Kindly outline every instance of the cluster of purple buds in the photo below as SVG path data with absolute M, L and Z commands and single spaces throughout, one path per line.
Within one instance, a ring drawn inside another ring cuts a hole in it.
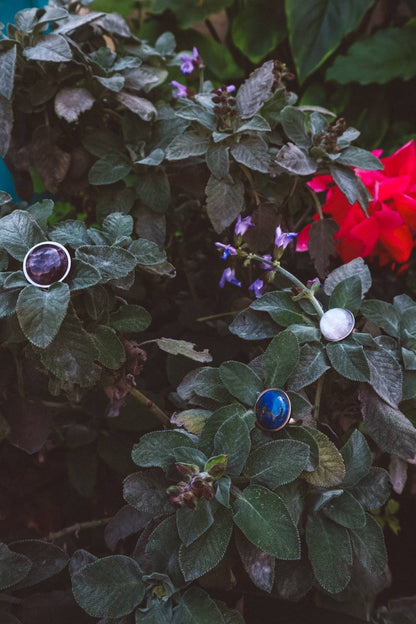
M 213 111 L 218 117 L 222 118 L 226 126 L 228 126 L 226 122 L 232 118 L 237 114 L 236 105 L 236 99 L 232 94 L 235 92 L 236 88 L 233 84 L 228 86 L 223 86 L 212 91 L 213 95 L 212 101 L 215 105 Z
M 195 95 L 195 92 L 191 89 L 185 85 L 182 84 L 176 81 L 171 81 L 171 84 L 174 89 L 173 96 L 173 97 L 177 98 L 182 97 L 191 97 Z
M 214 481 L 223 475 L 226 465 L 226 460 L 225 456 L 218 456 L 218 462 L 214 457 L 214 463 L 210 467 L 209 471 L 200 472 L 198 466 L 193 464 L 180 463 L 176 464 L 176 468 L 183 478 L 178 484 L 171 486 L 166 490 L 172 504 L 177 507 L 181 507 L 185 505 L 191 509 L 195 510 L 199 499 L 211 500 L 215 495 Z
M 203 60 L 198 51 L 196 47 L 193 47 L 193 52 L 192 57 L 185 55 L 179 56 L 182 63 L 180 67 L 181 72 L 185 75 L 190 74 L 196 69 L 204 69 L 204 64 Z

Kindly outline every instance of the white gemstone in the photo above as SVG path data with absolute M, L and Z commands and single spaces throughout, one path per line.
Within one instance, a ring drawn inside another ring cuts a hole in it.
M 341 308 L 332 308 L 323 314 L 320 320 L 320 328 L 323 335 L 328 341 L 340 341 L 347 337 L 352 331 L 354 327 L 355 321 L 353 314 L 348 310 Z

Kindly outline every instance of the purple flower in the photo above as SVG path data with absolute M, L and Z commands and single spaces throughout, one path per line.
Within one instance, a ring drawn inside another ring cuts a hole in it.
M 171 83 L 172 87 L 177 91 L 173 93 L 173 96 L 178 98 L 181 97 L 187 97 L 188 93 L 188 88 L 184 85 L 176 81 L 171 81 Z
M 270 264 L 266 263 L 262 263 L 259 265 L 261 269 L 270 270 Z M 264 260 L 270 261 L 271 263 L 272 259 L 272 257 L 270 254 L 266 254 L 262 256 Z
M 196 66 L 201 67 L 203 66 L 203 62 L 196 47 L 193 47 L 193 55 L 192 57 L 185 55 L 179 56 L 182 63 L 180 67 L 181 72 L 186 75 L 192 73 Z
M 251 216 L 246 217 L 242 219 L 241 214 L 239 214 L 237 220 L 234 230 L 235 236 L 239 236 L 239 235 L 243 236 L 245 234 L 249 227 L 254 227 L 255 225 L 251 220 Z
M 264 283 L 261 279 L 257 279 L 249 286 L 248 290 L 252 290 L 253 291 L 256 298 L 257 298 L 261 297 L 263 293 L 265 288 Z
M 237 255 L 237 251 L 236 250 L 233 246 L 224 244 L 217 242 L 216 241 L 215 246 L 224 250 L 222 256 L 220 257 L 224 260 L 226 260 L 231 254 L 232 256 Z
M 236 88 L 235 85 L 230 85 L 226 87 L 226 91 L 227 93 L 231 93 L 235 92 Z
M 228 282 L 235 285 L 239 287 L 241 287 L 241 282 L 237 280 L 235 274 L 235 270 L 228 267 L 224 270 L 219 283 L 219 287 L 222 288 L 224 287 L 226 282 Z
M 279 248 L 285 249 L 292 240 L 298 236 L 298 233 L 283 233 L 283 232 L 279 225 L 276 229 L 275 236 L 275 246 Z

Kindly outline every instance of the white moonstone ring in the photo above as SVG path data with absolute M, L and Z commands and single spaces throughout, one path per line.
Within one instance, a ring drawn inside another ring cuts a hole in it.
M 350 335 L 353 330 L 355 323 L 355 319 L 353 314 L 349 310 L 341 308 L 332 308 L 323 314 L 320 320 L 320 329 L 323 336 L 329 341 L 340 341 Z

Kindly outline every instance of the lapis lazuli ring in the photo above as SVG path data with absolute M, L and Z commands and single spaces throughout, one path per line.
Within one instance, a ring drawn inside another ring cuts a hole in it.
M 42 288 L 49 288 L 53 283 L 63 281 L 67 276 L 71 267 L 71 258 L 69 253 L 65 247 L 59 243 L 46 241 L 33 246 L 27 253 L 23 261 L 23 271 L 26 278 L 32 285 Z
M 351 311 L 343 308 L 332 308 L 323 314 L 320 320 L 320 329 L 322 334 L 328 341 L 332 341 L 334 342 L 342 340 L 351 334 L 354 328 L 355 322 L 355 318 Z
M 265 431 L 276 431 L 282 429 L 289 421 L 291 413 L 291 402 L 287 394 L 283 390 L 275 388 L 268 388 L 259 395 L 254 408 L 257 423 L 255 424 Z

